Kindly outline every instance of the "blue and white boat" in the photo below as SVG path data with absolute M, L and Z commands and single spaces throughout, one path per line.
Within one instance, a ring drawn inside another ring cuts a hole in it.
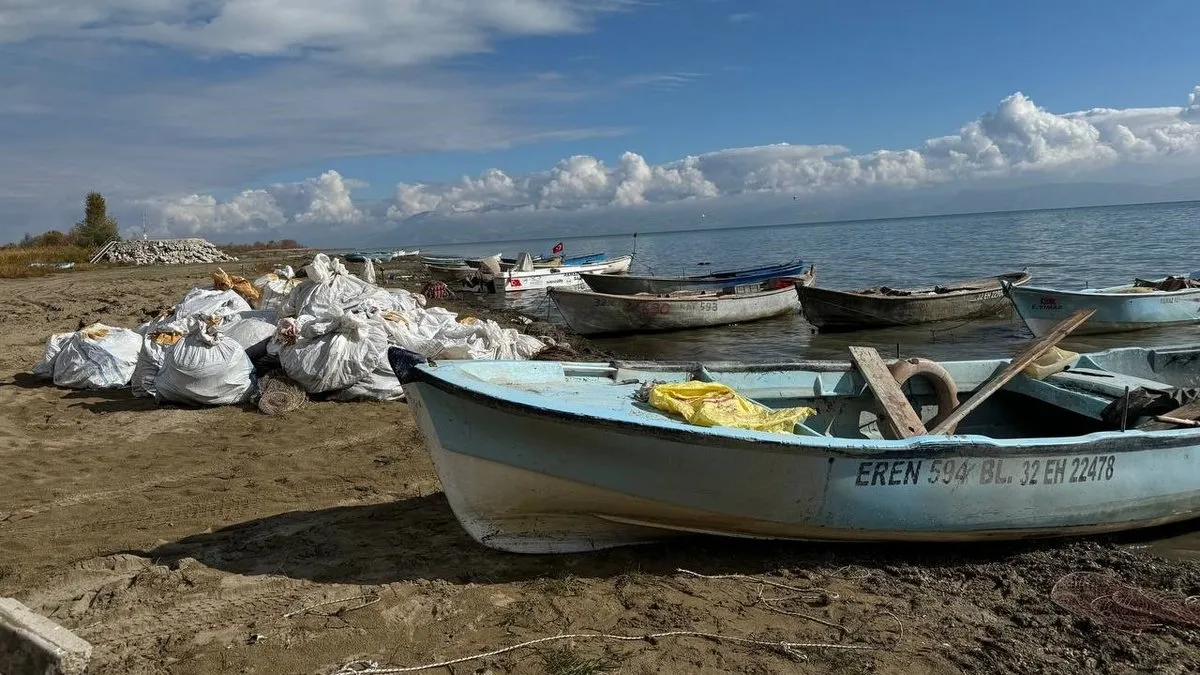
M 771 279 L 802 276 L 806 270 L 805 266 L 800 260 L 752 268 L 687 276 L 614 275 L 603 273 L 587 273 L 580 276 L 593 291 L 614 295 L 634 295 L 640 293 L 656 294 L 683 291 L 714 291 L 763 283 Z
M 1080 309 L 1096 309 L 1095 314 L 1072 332 L 1076 335 L 1122 332 L 1200 323 L 1200 284 L 1184 277 L 1168 277 L 1151 281 L 1137 280 L 1131 285 L 1073 291 L 1034 286 L 1005 286 L 1005 292 L 1010 298 L 1016 311 L 1035 336 L 1042 337 L 1073 312 Z
M 860 374 L 848 363 L 814 361 L 764 365 L 459 361 L 430 364 L 397 347 L 389 352 L 456 517 L 473 538 L 492 548 L 522 553 L 566 553 L 653 541 L 690 533 L 778 539 L 947 541 L 1058 536 L 1126 530 L 1200 516 L 1200 428 L 1140 431 L 1136 411 L 1114 427 L 1110 410 L 1126 386 L 1163 390 L 1200 385 L 1200 346 L 1171 349 L 1124 348 L 1074 357 L 1068 369 L 1039 379 L 1022 373 L 964 418 L 954 435 L 885 440 L 878 431 L 877 405 Z M 761 404 L 776 408 L 808 405 L 818 411 L 788 434 L 693 425 L 641 402 L 635 393 L 647 383 L 691 380 L 718 381 Z M 1008 364 L 1006 360 L 943 362 L 960 392 L 968 395 Z M 934 416 L 936 396 L 926 380 L 913 378 L 909 398 L 925 420 Z

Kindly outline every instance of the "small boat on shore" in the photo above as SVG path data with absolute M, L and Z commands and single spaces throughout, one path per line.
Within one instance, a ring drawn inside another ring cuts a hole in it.
M 1027 283 L 1030 278 L 1028 272 L 1022 271 L 942 285 L 905 289 L 883 287 L 850 291 L 843 291 L 814 287 L 797 287 L 805 319 L 824 333 L 874 328 L 915 325 L 940 321 L 973 319 L 994 316 L 1002 313 L 1010 306 L 1001 284 L 1007 283 L 1015 287 Z
M 868 389 L 869 378 L 849 363 L 822 361 L 765 364 L 711 363 L 445 361 L 432 365 L 397 347 L 389 350 L 389 361 L 401 381 L 454 514 L 474 540 L 498 550 L 538 554 L 588 551 L 694 533 L 769 539 L 951 542 L 1079 535 L 1145 527 L 1200 517 L 1200 427 L 1143 421 L 1136 410 L 1108 417 L 1127 386 L 1168 392 L 1196 385 L 1200 346 L 1164 349 L 1127 348 L 1074 356 L 1066 370 L 1039 378 L 1019 373 L 992 396 L 982 394 L 1015 364 L 1003 359 L 940 363 L 959 393 L 981 399 L 953 430 L 889 440 L 881 436 L 880 401 Z M 753 402 L 774 409 L 802 406 L 814 409 L 791 433 L 697 426 L 645 403 L 639 393 L 649 385 L 691 381 L 724 384 Z M 928 419 L 939 399 L 929 381 L 914 377 L 905 388 L 915 411 Z
M 477 268 L 482 261 L 489 258 L 500 259 L 503 253 L 497 253 L 492 255 L 482 256 L 465 256 L 449 254 L 421 254 L 419 258 L 421 263 L 426 266 L 451 267 L 456 267 L 467 265 Z
M 611 276 L 605 273 L 586 273 L 582 275 L 584 282 L 596 292 L 617 295 L 635 295 L 639 293 L 661 294 L 687 290 L 696 291 L 714 291 L 743 285 L 758 284 L 773 278 L 799 276 L 804 273 L 804 265 L 800 260 L 754 268 L 689 276 L 659 276 L 633 275 Z
M 1200 323 L 1200 282 L 1189 278 L 1172 276 L 1156 280 L 1137 280 L 1131 285 L 1073 291 L 1031 286 L 1005 288 L 1016 311 L 1035 336 L 1041 337 L 1057 323 L 1076 310 L 1087 308 L 1096 309 L 1095 314 L 1073 332 L 1077 334 L 1097 334 L 1123 332 Z
M 581 335 L 591 335 L 688 329 L 748 322 L 795 312 L 799 305 L 793 282 L 783 282 L 780 286 L 746 293 L 681 291 L 669 294 L 620 296 L 566 288 L 550 288 L 548 294 L 572 330 Z

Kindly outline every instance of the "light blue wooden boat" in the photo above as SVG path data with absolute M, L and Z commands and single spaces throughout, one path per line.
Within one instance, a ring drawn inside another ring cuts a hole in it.
M 1192 518 L 1200 514 L 1200 428 L 1163 431 L 1119 430 L 1101 421 L 1101 412 L 1129 387 L 1171 388 L 1200 385 L 1200 346 L 1171 349 L 1119 349 L 1080 356 L 1068 370 L 1040 380 L 1021 374 L 967 417 L 954 435 L 884 440 L 877 431 L 876 403 L 858 372 L 846 363 L 816 361 L 752 365 L 732 363 L 689 364 L 456 361 L 416 365 L 417 356 L 395 347 L 389 352 L 456 517 L 476 541 L 500 550 L 529 553 L 577 552 L 652 541 L 688 533 L 783 539 L 949 541 L 1057 536 L 1124 530 Z M 693 426 L 636 400 L 634 395 L 646 382 L 714 379 L 772 408 L 808 405 L 819 411 L 791 434 Z M 943 362 L 962 394 L 969 394 L 1006 365 L 1006 360 Z M 936 413 L 934 390 L 923 380 L 913 379 L 910 398 L 926 420 Z
M 1096 309 L 1095 314 L 1073 331 L 1073 335 L 1096 334 L 1132 331 L 1170 326 L 1200 323 L 1200 288 L 1189 288 L 1170 292 L 1154 290 L 1149 284 L 1161 283 L 1163 280 L 1113 287 L 1072 291 L 1036 286 L 1006 286 L 1005 291 L 1010 298 L 1016 311 L 1035 336 L 1041 337 L 1050 332 L 1056 324 L 1078 309 Z

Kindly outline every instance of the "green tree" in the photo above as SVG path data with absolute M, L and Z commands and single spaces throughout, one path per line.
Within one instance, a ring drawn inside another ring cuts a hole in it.
M 82 247 L 97 247 L 102 245 L 110 239 L 119 238 L 117 220 L 107 215 L 105 198 L 98 192 L 93 191 L 88 193 L 85 202 L 85 214 L 84 219 L 76 223 L 71 232 L 71 236 L 75 244 Z

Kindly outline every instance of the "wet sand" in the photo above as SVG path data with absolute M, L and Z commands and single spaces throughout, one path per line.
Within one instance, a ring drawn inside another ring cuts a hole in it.
M 314 403 L 279 419 L 238 407 L 198 410 L 158 405 L 120 393 L 58 390 L 26 376 L 51 332 L 75 329 L 81 319 L 132 327 L 195 285 L 207 285 L 213 265 L 171 268 L 109 269 L 0 283 L 0 595 L 13 596 L 94 643 L 93 673 L 330 673 L 356 659 L 406 666 L 451 659 L 559 633 L 643 634 L 682 630 L 812 646 L 787 649 L 692 636 L 628 642 L 582 639 L 521 650 L 428 672 L 473 673 L 591 673 L 604 663 L 623 673 L 1130 673 L 1183 673 L 1200 671 L 1200 641 L 1193 630 L 1170 626 L 1136 634 L 1114 630 L 1069 613 L 1049 599 L 1054 583 L 1071 571 L 1104 571 L 1135 585 L 1180 597 L 1200 593 L 1200 565 L 1191 554 L 1196 536 L 1186 526 L 1116 537 L 1061 542 L 879 546 L 757 542 L 704 538 L 583 555 L 521 556 L 496 552 L 471 541 L 453 518 L 406 405 L 375 403 Z M 509 321 L 512 316 L 488 312 L 479 299 L 463 298 L 449 304 L 457 311 Z M 270 267 L 263 260 L 226 265 L 227 272 L 251 276 Z M 710 576 L 748 575 L 771 582 L 694 576 L 679 569 Z M 420 278 L 396 282 L 419 288 Z

